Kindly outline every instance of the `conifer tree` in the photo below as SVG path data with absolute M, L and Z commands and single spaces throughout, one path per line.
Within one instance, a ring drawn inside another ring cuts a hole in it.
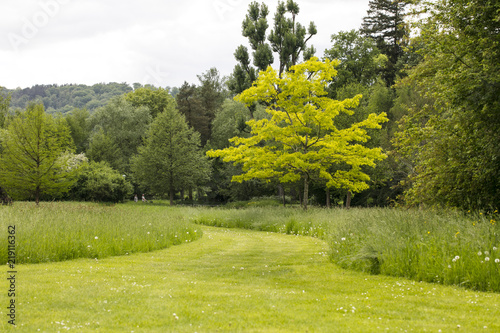
M 402 68 L 401 60 L 404 54 L 404 45 L 408 38 L 408 30 L 405 23 L 405 9 L 408 4 L 408 0 L 370 0 L 367 15 L 363 19 L 361 32 L 366 36 L 373 38 L 375 40 L 380 51 L 388 57 L 387 65 L 383 73 L 383 78 L 389 86 L 393 85 L 397 76 Z
M 9 121 L 1 137 L 2 151 L 0 157 L 0 182 L 7 190 L 21 198 L 34 198 L 38 206 L 40 198 L 42 194 L 54 195 L 67 192 L 74 181 L 73 172 L 67 163 L 69 155 L 64 153 L 73 151 L 73 144 L 69 128 L 63 118 L 54 118 L 45 112 L 43 105 L 30 104 L 25 112 L 20 113 Z
M 297 63 L 301 55 L 308 60 L 314 53 L 314 47 L 307 48 L 307 43 L 313 35 L 317 33 L 316 27 L 312 21 L 307 29 L 295 20 L 300 11 L 297 3 L 291 0 L 285 2 L 279 1 L 275 15 L 273 28 L 266 37 L 269 25 L 267 18 L 269 11 L 267 6 L 263 3 L 259 6 L 258 2 L 252 2 L 249 7 L 248 13 L 242 25 L 243 36 L 247 37 L 252 50 L 253 64 L 253 68 L 250 59 L 250 55 L 247 47 L 240 45 L 235 52 L 235 57 L 238 62 L 233 72 L 232 78 L 228 84 L 231 91 L 236 94 L 240 93 L 249 88 L 256 79 L 259 71 L 263 71 L 274 62 L 274 51 L 278 60 L 279 75 Z

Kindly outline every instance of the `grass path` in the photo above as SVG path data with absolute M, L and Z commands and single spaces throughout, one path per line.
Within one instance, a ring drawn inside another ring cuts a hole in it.
M 459 330 L 466 332 L 500 332 L 500 295 L 476 292 L 382 276 L 371 276 L 339 269 L 328 261 L 325 243 L 317 239 L 269 233 L 201 227 L 205 235 L 198 241 L 155 252 L 97 260 L 85 259 L 51 264 L 19 265 L 16 283 L 17 331 L 28 332 L 216 332 L 220 331 L 251 332 L 376 332 L 381 331 L 400 332 L 447 332 Z M 0 332 L 9 328 L 6 320 L 7 282 L 2 278 L 1 289 L 2 299 Z

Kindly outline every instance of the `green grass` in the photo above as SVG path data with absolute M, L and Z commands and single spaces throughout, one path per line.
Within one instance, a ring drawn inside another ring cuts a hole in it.
M 277 232 L 291 234 L 312 236 L 327 240 L 331 260 L 342 267 L 371 273 L 405 277 L 420 281 L 462 286 L 475 290 L 500 292 L 500 228 L 496 214 L 488 216 L 481 214 L 463 214 L 451 211 L 443 211 L 439 212 L 395 209 L 334 209 L 330 210 L 316 208 L 305 211 L 299 208 L 267 207 L 241 209 L 211 209 L 199 210 L 193 213 L 193 222 L 213 226 Z
M 196 241 L 154 252 L 102 259 L 83 259 L 53 263 L 27 264 L 18 266 L 17 332 L 95 332 L 363 332 L 425 332 L 448 332 L 457 330 L 465 332 L 498 332 L 500 328 L 500 295 L 412 281 L 404 279 L 344 270 L 329 262 L 327 243 L 316 238 L 234 229 L 200 227 L 203 231 L 203 237 Z M 0 307 L 0 331 L 6 331 L 5 306 Z M 0 303 L 8 303 L 7 294 L 1 291 Z M 0 290 L 7 290 L 7 280 L 1 279 Z
M 146 252 L 166 248 L 170 246 L 195 240 L 202 236 L 200 230 L 188 222 L 188 210 L 181 211 L 165 206 L 154 206 L 141 203 L 125 205 L 103 205 L 87 203 L 41 203 L 39 208 L 32 203 L 17 202 L 11 207 L 0 206 L 0 227 L 6 236 L 8 225 L 15 226 L 16 230 L 17 263 L 29 263 L 50 262 L 68 260 L 79 258 L 102 258 L 110 256 L 125 255 L 137 252 Z M 1 237 L 0 242 L 0 248 L 7 249 L 7 237 Z M 0 262 L 7 262 L 7 251 L 0 251 Z

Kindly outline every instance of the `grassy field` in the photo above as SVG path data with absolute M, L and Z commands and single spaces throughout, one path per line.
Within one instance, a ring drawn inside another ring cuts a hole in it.
M 317 237 L 328 241 L 330 259 L 341 267 L 370 273 L 404 277 L 420 281 L 462 286 L 475 290 L 500 292 L 500 228 L 497 211 L 488 215 L 480 213 L 473 214 L 448 211 L 427 211 L 395 209 L 334 209 L 330 210 L 318 208 L 311 209 L 306 212 L 301 209 L 277 207 L 253 207 L 242 209 L 211 209 L 197 210 L 193 216 L 193 221 L 197 223 L 212 226 L 268 231 Z
M 372 276 L 359 272 L 343 270 L 329 261 L 327 243 L 316 238 L 232 229 L 202 227 L 203 237 L 196 241 L 154 252 L 102 259 L 83 259 L 54 263 L 27 264 L 18 266 L 17 331 L 26 332 L 222 332 L 376 332 L 381 331 L 400 332 L 449 332 L 459 329 L 465 332 L 496 332 L 500 330 L 500 294 L 484 293 L 384 276 Z M 4 331 L 9 328 L 5 318 L 5 306 L 1 306 L 0 330 Z M 8 304 L 6 293 L 2 292 L 1 304 Z M 6 280 L 2 279 L 0 290 L 7 290 Z
M 189 222 L 187 209 L 183 210 L 167 209 L 163 206 L 146 205 L 141 203 L 124 205 L 105 205 L 86 203 L 59 202 L 47 203 L 40 203 L 40 207 L 36 207 L 34 203 L 16 202 L 13 207 L 0 207 L 0 227 L 7 236 L 8 226 L 15 226 L 16 230 L 17 263 L 28 263 L 51 262 L 83 258 L 101 258 L 119 255 L 126 255 L 137 252 L 148 252 L 195 240 L 202 236 L 200 229 Z M 7 249 L 7 237 L 1 237 L 0 242 L 0 248 Z M 7 262 L 7 251 L 0 251 L 0 262 Z

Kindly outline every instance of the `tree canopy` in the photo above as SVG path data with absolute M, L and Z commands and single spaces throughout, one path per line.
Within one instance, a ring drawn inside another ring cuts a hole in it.
M 265 72 L 261 72 L 255 84 L 235 98 L 245 103 L 265 102 L 267 106 L 266 110 L 271 119 L 251 120 L 247 123 L 251 129 L 251 136 L 247 138 L 236 137 L 230 140 L 234 146 L 220 150 L 212 150 L 206 153 L 211 157 L 222 157 L 224 161 L 243 165 L 243 174 L 233 176 L 233 181 L 242 181 L 256 178 L 268 180 L 277 178 L 281 182 L 295 182 L 302 179 L 304 183 L 304 206 L 307 207 L 308 187 L 310 180 L 315 178 L 324 179 L 328 187 L 338 187 L 358 192 L 368 187 L 366 182 L 370 178 L 361 170 L 364 165 L 374 166 L 376 161 L 385 158 L 380 148 L 369 149 L 360 144 L 368 139 L 366 128 L 380 128 L 380 124 L 387 120 L 384 114 L 370 114 L 367 119 L 340 130 L 334 120 L 340 113 L 353 114 L 352 108 L 356 107 L 361 96 L 340 101 L 327 98 L 325 88 L 336 73 L 335 66 L 339 62 L 326 60 L 322 62 L 315 57 L 303 63 L 293 66 L 280 77 L 279 73 L 270 67 Z M 332 170 L 333 165 L 347 166 L 349 168 Z
M 500 200 L 500 122 L 499 112 L 500 76 L 500 23 L 498 19 L 500 3 L 493 1 L 440 1 L 421 3 L 427 14 L 416 23 L 419 33 L 417 40 L 422 46 L 419 52 L 424 60 L 410 71 L 410 77 L 402 83 L 414 88 L 426 102 L 422 105 L 409 104 L 409 114 L 403 119 L 402 129 L 397 138 L 398 152 L 414 164 L 409 180 L 410 187 L 406 193 L 406 203 L 411 204 L 428 204 L 480 209 L 497 207 Z

